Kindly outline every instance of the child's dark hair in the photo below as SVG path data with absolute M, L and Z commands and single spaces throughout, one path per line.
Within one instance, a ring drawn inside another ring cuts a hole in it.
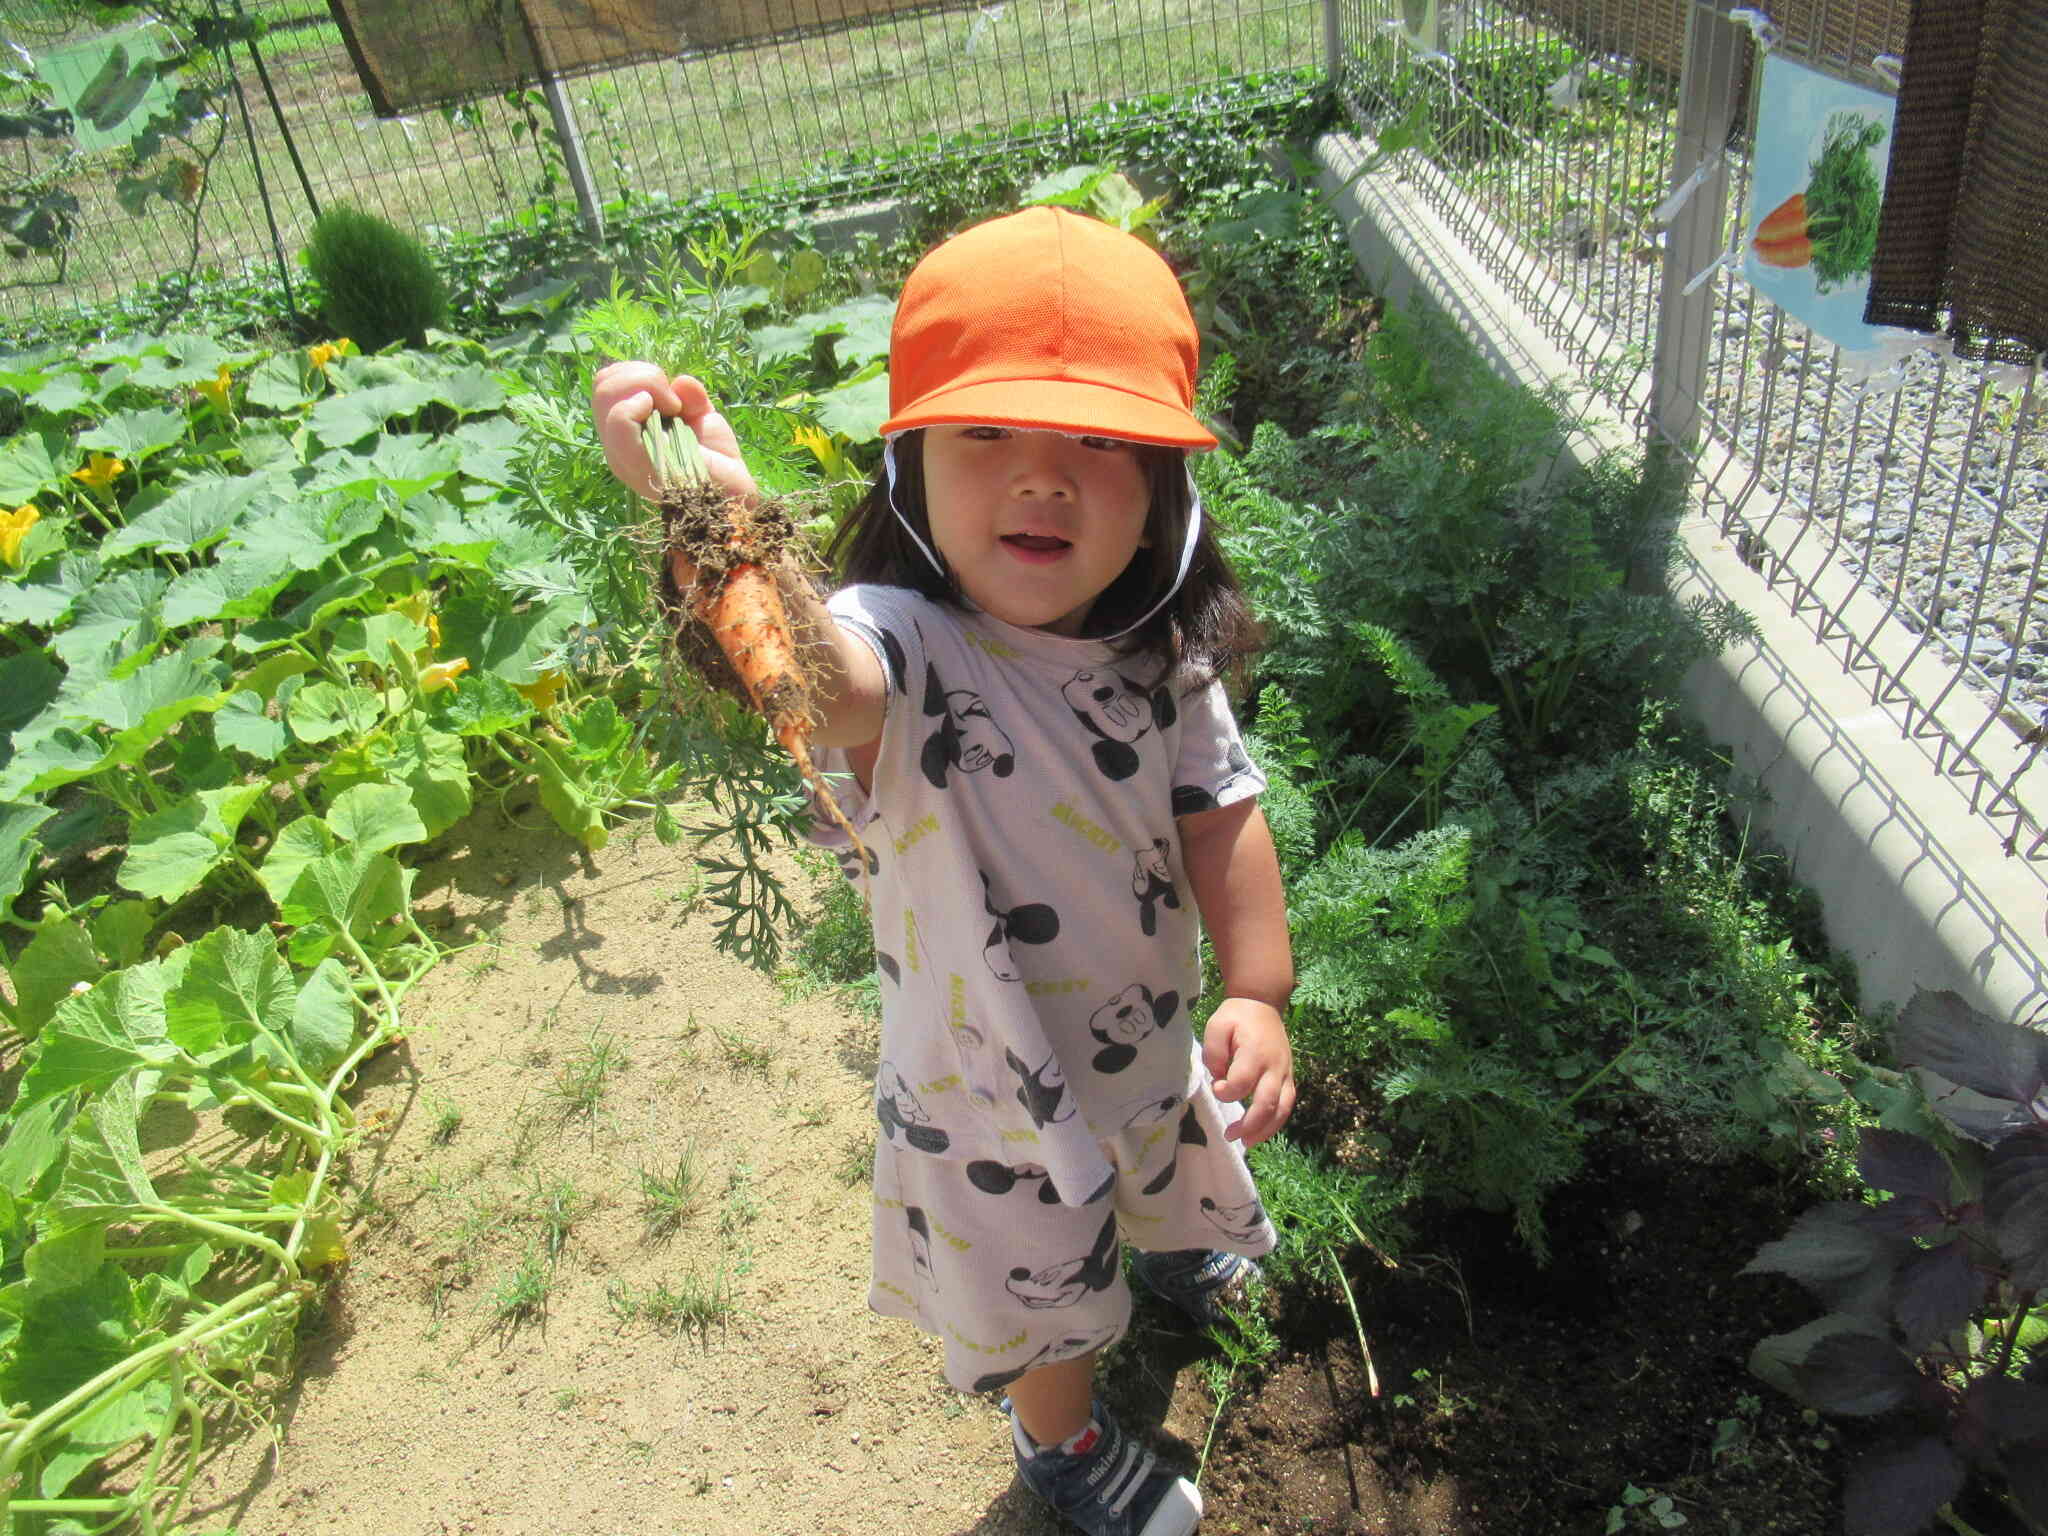
M 1190 692 L 1221 676 L 1237 684 L 1265 640 L 1206 518 L 1199 531 L 1186 578 L 1170 600 L 1138 628 L 1112 642 L 1119 655 L 1150 654 L 1181 673 Z M 1135 450 L 1150 492 L 1146 530 L 1150 541 L 1092 605 L 1084 636 L 1114 636 L 1155 604 L 1178 570 L 1191 503 L 1183 449 L 1141 444 Z M 887 470 L 879 470 L 868 493 L 846 518 L 824 552 L 840 582 L 907 587 L 937 601 L 962 602 L 956 580 L 937 571 L 891 512 Z M 895 438 L 896 504 L 920 539 L 932 544 L 925 498 L 922 454 L 924 431 L 916 428 Z

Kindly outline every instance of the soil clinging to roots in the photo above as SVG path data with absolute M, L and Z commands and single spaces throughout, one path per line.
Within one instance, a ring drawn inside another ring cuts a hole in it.
M 713 688 L 765 712 L 771 720 L 785 717 L 785 711 L 808 722 L 811 717 L 815 660 L 799 647 L 798 655 L 805 687 L 800 694 L 784 685 L 775 699 L 754 699 L 699 612 L 737 566 L 752 564 L 771 575 L 787 609 L 798 594 L 812 589 L 793 550 L 801 547 L 795 524 L 781 504 L 765 500 L 743 510 L 712 484 L 664 486 L 657 503 L 663 517 L 664 543 L 658 578 L 662 613 L 683 664 Z M 678 590 L 670 555 L 678 553 L 698 572 L 689 595 Z
M 736 501 L 710 483 L 665 485 L 656 500 L 663 517 L 664 542 L 657 582 L 664 621 L 673 637 L 678 659 L 713 689 L 730 695 L 762 713 L 808 783 L 824 813 L 849 836 L 865 862 L 865 848 L 809 756 L 808 741 L 817 719 L 816 702 L 821 676 L 820 653 L 796 617 L 818 594 L 799 557 L 803 539 L 785 507 L 773 500 Z M 731 624 L 723 636 L 707 622 L 730 578 L 749 566 L 767 577 L 774 591 L 772 622 L 787 638 L 790 663 L 757 690 L 749 688 L 734 663 L 748 654 L 747 623 Z M 696 572 L 687 594 L 678 590 L 672 557 L 680 555 Z

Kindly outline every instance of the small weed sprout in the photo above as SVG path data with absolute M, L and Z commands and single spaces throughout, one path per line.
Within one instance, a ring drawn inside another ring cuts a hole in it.
M 568 1053 L 557 1070 L 547 1092 L 561 1121 L 593 1119 L 602 1101 L 612 1075 L 630 1065 L 627 1053 L 617 1037 L 594 1028 L 586 1040 Z
M 724 1063 L 729 1070 L 767 1079 L 774 1056 L 773 1047 L 756 1043 L 735 1031 L 729 1031 L 714 1025 L 711 1030 L 719 1043 Z
M 461 1128 L 465 1116 L 462 1106 L 450 1099 L 438 1097 L 429 1102 L 434 1121 L 429 1134 L 432 1145 L 445 1146 L 451 1143 Z
M 494 925 L 481 931 L 471 947 L 478 951 L 469 964 L 469 975 L 473 978 L 479 978 L 496 970 L 501 963 L 503 951 L 503 934 L 501 925 Z
M 673 1283 L 659 1282 L 640 1300 L 639 1315 L 648 1325 L 660 1332 L 676 1334 L 693 1333 L 702 1343 L 713 1326 L 725 1326 L 735 1309 L 728 1272 L 721 1266 L 710 1278 L 686 1274 Z
M 701 908 L 704 901 L 704 884 L 702 870 L 693 864 L 684 883 L 667 893 L 667 900 L 675 906 L 678 923 Z
M 875 1153 L 874 1135 L 856 1133 L 847 1139 L 835 1169 L 835 1175 L 843 1184 L 852 1187 L 872 1181 Z
M 752 1186 L 754 1170 L 750 1163 L 743 1161 L 734 1165 L 728 1176 L 724 1205 L 720 1219 L 720 1234 L 730 1238 L 750 1227 L 760 1214 L 760 1204 Z
M 489 1299 L 493 1327 L 502 1330 L 513 1330 L 544 1315 L 551 1284 L 547 1263 L 537 1245 L 528 1248 L 517 1268 L 501 1279 L 494 1288 Z
M 536 1174 L 528 1185 L 525 1217 L 541 1224 L 543 1245 L 550 1265 L 558 1260 L 576 1223 L 594 1207 L 595 1201 L 565 1176 L 544 1181 Z
M 1631 1484 L 1624 1487 L 1619 1503 L 1608 1507 L 1603 1536 L 1614 1536 L 1630 1530 L 1671 1530 L 1687 1525 L 1687 1517 L 1678 1511 L 1671 1496 L 1639 1488 Z
M 679 1154 L 672 1169 L 664 1172 L 644 1166 L 639 1170 L 640 1212 L 648 1239 L 666 1243 L 699 1210 L 702 1200 L 702 1175 L 696 1163 L 694 1144 L 690 1144 Z

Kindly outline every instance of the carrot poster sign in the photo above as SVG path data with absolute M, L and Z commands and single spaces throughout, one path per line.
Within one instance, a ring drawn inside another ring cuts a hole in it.
M 1825 338 L 1851 351 L 1868 350 L 1879 338 L 1862 320 L 1875 248 L 1895 107 L 1891 97 L 1837 80 L 1772 53 L 1765 57 L 1753 163 L 1753 202 L 1745 235 L 1743 273 L 1762 294 Z

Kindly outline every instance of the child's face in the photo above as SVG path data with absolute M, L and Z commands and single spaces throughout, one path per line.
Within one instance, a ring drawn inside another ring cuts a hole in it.
M 1011 624 L 1072 636 L 1079 635 L 1096 598 L 1120 575 L 1146 539 L 1150 486 L 1133 444 L 1115 439 L 987 426 L 940 426 L 927 429 L 922 453 L 927 515 L 934 542 L 965 596 L 982 609 Z

